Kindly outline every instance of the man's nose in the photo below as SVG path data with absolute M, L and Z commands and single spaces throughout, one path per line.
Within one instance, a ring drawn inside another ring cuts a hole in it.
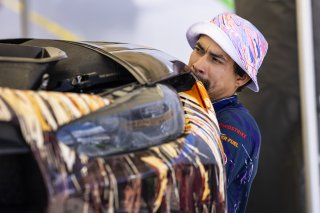
M 207 67 L 206 56 L 204 55 L 200 57 L 195 61 L 194 65 L 193 63 L 193 68 L 196 73 L 199 73 L 203 75 L 206 73 L 206 65 Z

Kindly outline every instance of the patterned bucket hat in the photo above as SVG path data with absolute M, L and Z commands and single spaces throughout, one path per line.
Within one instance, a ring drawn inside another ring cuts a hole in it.
M 257 79 L 258 68 L 260 67 L 267 52 L 268 44 L 261 32 L 252 24 L 248 21 L 232 13 L 222 13 L 213 18 L 212 20 L 204 22 L 199 22 L 192 25 L 187 31 L 186 37 L 190 45 L 193 49 L 200 35 L 206 35 L 210 37 L 249 75 L 252 80 L 252 82 L 246 86 L 257 93 L 259 90 Z

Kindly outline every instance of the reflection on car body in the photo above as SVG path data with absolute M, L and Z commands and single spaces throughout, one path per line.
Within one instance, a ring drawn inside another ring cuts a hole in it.
M 219 129 L 213 108 L 204 87 L 192 74 L 183 71 L 184 64 L 176 59 L 160 51 L 135 45 L 103 42 L 74 42 L 39 39 L 18 39 L 14 40 L 1 40 L 0 45 L 0 74 L 3 78 L 0 82 L 0 128 L 3 133 L 0 137 L 2 143 L 0 159 L 4 162 L 10 160 L 14 174 L 1 171 L 2 183 L 11 185 L 13 190 L 20 193 L 9 193 L 1 199 L 0 208 L 16 212 L 25 210 L 51 212 L 226 212 L 225 172 L 223 165 L 225 160 L 219 137 Z M 34 61 L 24 60 L 31 55 L 14 56 L 15 48 L 22 46 L 27 53 L 28 46 L 35 48 L 30 52 L 37 53 Z M 46 47 L 53 47 L 61 51 L 53 53 L 46 52 Z M 6 50 L 11 49 L 12 55 L 5 55 L 1 49 L 2 43 Z M 53 61 L 38 62 L 44 58 L 53 58 L 57 57 Z M 18 63 L 21 70 L 15 70 L 13 65 Z M 45 68 L 38 68 L 44 63 L 51 63 Z M 7 73 L 12 71 L 21 75 L 13 76 Z M 11 178 L 22 174 L 22 178 Z M 25 82 L 20 85 L 13 82 Z M 28 170 L 23 173 L 21 167 Z M 23 78 L 21 72 L 27 73 Z M 32 175 L 29 171 L 36 171 Z

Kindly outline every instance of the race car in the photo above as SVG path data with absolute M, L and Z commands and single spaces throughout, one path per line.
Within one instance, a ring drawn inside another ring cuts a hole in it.
M 224 165 L 226 161 L 220 139 L 220 132 L 213 107 L 204 86 L 192 73 L 188 72 L 184 63 L 160 50 L 134 44 L 111 42 L 80 42 L 45 39 L 2 39 L 0 43 L 0 205 L 0 212 L 226 212 L 226 182 Z

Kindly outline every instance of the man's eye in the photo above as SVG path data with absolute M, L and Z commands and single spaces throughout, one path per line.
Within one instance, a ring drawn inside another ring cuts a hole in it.
M 203 53 L 203 51 L 200 47 L 196 46 L 194 49 L 195 51 L 199 53 Z
M 216 62 L 221 64 L 223 62 L 221 61 L 217 58 L 216 57 L 212 57 L 212 61 Z

